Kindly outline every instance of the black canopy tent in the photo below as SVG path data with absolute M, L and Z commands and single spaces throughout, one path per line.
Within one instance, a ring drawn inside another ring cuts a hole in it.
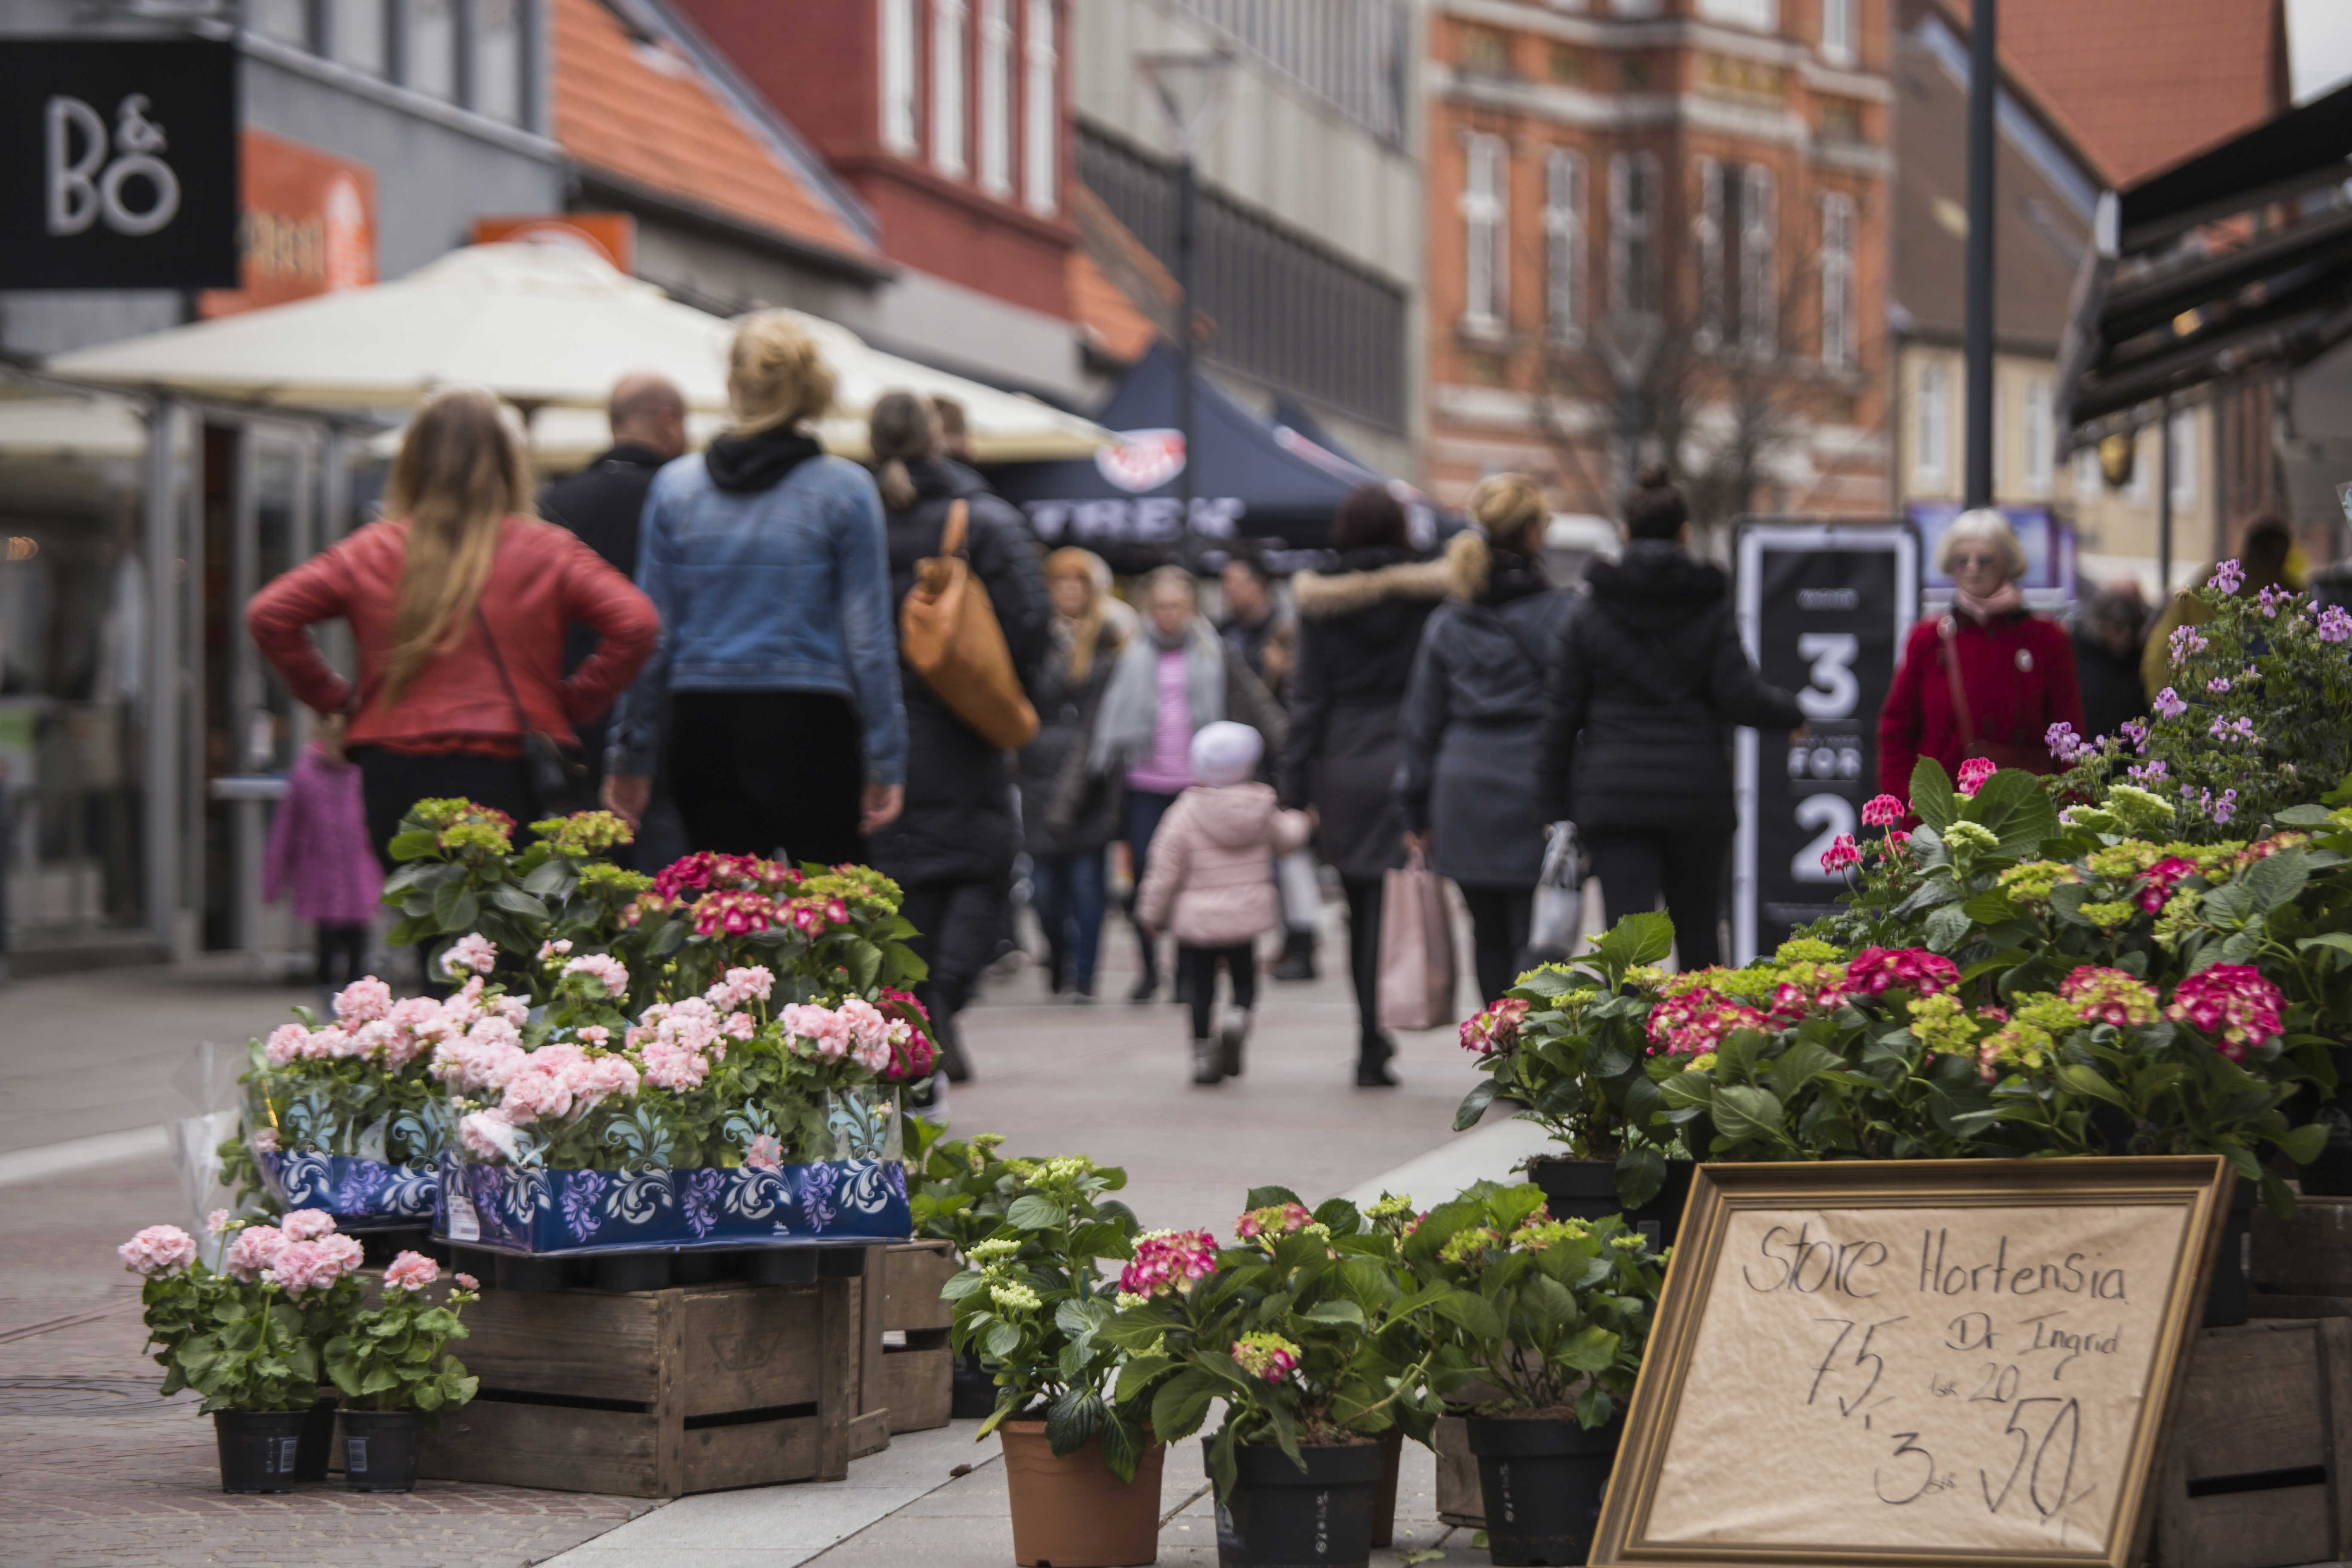
M 1277 569 L 1302 563 L 1326 547 L 1336 505 L 1355 486 L 1385 481 L 1303 433 L 1268 423 L 1204 376 L 1194 376 L 1195 452 L 1187 455 L 1177 426 L 1181 362 L 1163 342 L 1139 361 L 1094 419 L 1121 437 L 1091 458 L 1003 465 L 989 475 L 1002 495 L 1021 507 L 1047 547 L 1074 543 L 1093 550 L 1124 574 L 1179 559 L 1186 544 L 1180 479 L 1187 459 L 1193 463 L 1190 538 L 1204 553 L 1229 551 L 1244 542 Z

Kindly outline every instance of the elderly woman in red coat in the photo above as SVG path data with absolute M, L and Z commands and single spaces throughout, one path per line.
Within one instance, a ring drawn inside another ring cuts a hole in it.
M 1961 513 L 1940 541 L 1937 565 L 1955 585 L 1949 611 L 1913 626 L 1879 721 L 1879 788 L 1905 799 L 1917 758 L 1933 757 L 1956 779 L 1963 761 L 1983 756 L 2000 766 L 2049 774 L 2058 765 L 2046 737 L 2052 726 L 2063 721 L 2080 735 L 2084 722 L 2071 642 L 2064 629 L 2027 611 L 2016 582 L 2027 570 L 2023 550 L 2000 512 L 1984 508 Z

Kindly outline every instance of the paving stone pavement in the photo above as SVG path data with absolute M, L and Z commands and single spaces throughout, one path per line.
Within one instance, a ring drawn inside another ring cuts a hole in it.
M 570 1568 L 791 1568 L 796 1564 L 993 1568 L 1013 1561 L 1003 1479 L 993 1443 L 972 1445 L 971 1425 L 905 1437 L 854 1467 L 846 1483 L 751 1489 L 668 1502 L 432 1481 L 407 1496 L 348 1494 L 337 1481 L 280 1498 L 220 1494 L 210 1425 L 187 1401 L 158 1401 L 137 1310 L 137 1280 L 121 1270 L 111 1247 L 142 1224 L 193 1221 L 171 1159 L 152 1154 L 0 1187 L 0 1562 L 117 1568 L 214 1563 L 347 1568 L 563 1563 Z M 1359 1091 L 1351 1083 L 1354 1017 L 1335 929 L 1325 933 L 1325 977 L 1309 984 L 1265 984 L 1245 1077 L 1209 1090 L 1188 1085 L 1184 1014 L 1166 1002 L 1074 1006 L 1047 999 L 1036 969 L 1011 966 L 964 1019 L 978 1077 L 952 1091 L 950 1120 L 961 1133 L 998 1131 L 1025 1152 L 1085 1152 L 1130 1171 L 1127 1198 L 1148 1225 L 1228 1227 L 1249 1184 L 1276 1181 L 1317 1201 L 1452 1146 L 1451 1110 L 1475 1078 L 1448 1029 L 1401 1040 L 1400 1089 Z M 197 1040 L 231 1040 L 273 1026 L 307 989 L 259 984 L 214 963 L 190 973 L 69 976 L 0 988 L 0 1147 L 23 1167 L 52 1142 L 135 1129 L 182 1109 L 172 1081 Z M 1213 1518 L 1194 1444 L 1168 1456 L 1160 1563 L 1200 1568 L 1214 1562 Z M 1433 1518 L 1428 1456 L 1409 1446 L 1396 1551 L 1443 1550 L 1456 1563 L 1484 1560 Z M 1106 933 L 1105 995 L 1123 997 L 1131 975 L 1132 942 L 1117 925 Z M 1491 1164 L 1513 1147 L 1500 1137 L 1484 1140 Z

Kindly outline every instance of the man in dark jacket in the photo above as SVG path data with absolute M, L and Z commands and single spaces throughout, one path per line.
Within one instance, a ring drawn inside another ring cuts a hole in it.
M 658 469 L 687 450 L 686 404 L 679 388 L 656 373 L 633 373 L 615 384 L 607 405 L 613 445 L 582 469 L 548 486 L 539 501 L 541 516 L 572 531 L 609 564 L 634 580 L 637 563 L 639 529 L 646 496 Z M 608 712 L 576 725 L 590 774 L 591 796 L 601 784 L 609 724 Z M 565 668 L 567 674 L 587 658 L 597 639 L 588 627 L 575 624 L 566 634 Z
M 1718 963 L 1721 878 L 1737 820 L 1727 733 L 1731 725 L 1778 732 L 1801 729 L 1805 720 L 1792 695 L 1763 682 L 1740 644 L 1724 573 L 1686 554 L 1687 510 L 1662 468 L 1653 465 L 1625 508 L 1626 547 L 1621 561 L 1596 563 L 1587 574 L 1588 594 L 1565 629 L 1549 678 L 1545 718 L 1538 746 L 1538 790 L 1550 819 L 1572 820 L 1590 848 L 1610 924 L 1664 902 L 1674 925 L 1680 968 L 1687 971 Z

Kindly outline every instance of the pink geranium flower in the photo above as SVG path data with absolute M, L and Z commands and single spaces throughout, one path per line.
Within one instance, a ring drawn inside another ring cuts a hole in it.
M 196 1258 L 196 1242 L 185 1232 L 175 1226 L 161 1225 L 143 1228 L 116 1249 L 128 1270 L 148 1278 L 157 1278 L 183 1271 Z
M 252 1280 L 273 1261 L 279 1251 L 289 1243 L 285 1235 L 275 1226 L 256 1225 L 239 1230 L 231 1243 L 224 1258 L 223 1269 L 234 1278 L 247 1281 Z
M 1964 796 L 1974 797 L 1985 783 L 1998 772 L 1998 766 L 1989 759 L 1979 757 L 1966 760 L 1960 764 L 1958 779 L 1958 791 Z M 2065 726 L 2067 736 L 2072 737 L 2071 726 Z M 2053 736 L 2059 726 L 2053 726 Z
M 1861 811 L 1861 819 L 1864 826 L 1885 827 L 1898 826 L 1908 813 L 1905 802 L 1893 795 L 1882 793 L 1864 804 Z
M 325 1211 L 312 1208 L 289 1211 L 279 1222 L 279 1228 L 289 1241 L 312 1241 L 335 1233 L 333 1215 Z
M 389 984 L 372 974 L 352 983 L 333 997 L 333 1012 L 338 1021 L 346 1025 L 364 1024 L 384 1018 L 392 1008 L 393 999 Z
M 1823 851 L 1818 858 L 1823 871 L 1833 874 L 1852 868 L 1862 862 L 1862 855 L 1858 845 L 1853 835 L 1841 833 L 1834 837 L 1829 848 Z
M 439 962 L 444 974 L 454 981 L 466 972 L 487 974 L 495 967 L 497 953 L 496 946 L 481 932 L 472 932 L 457 939 L 441 956 Z
M 416 1252 L 404 1250 L 398 1254 L 385 1270 L 383 1284 L 386 1289 L 408 1291 L 422 1290 L 436 1282 L 439 1277 L 439 1266 L 433 1259 Z

